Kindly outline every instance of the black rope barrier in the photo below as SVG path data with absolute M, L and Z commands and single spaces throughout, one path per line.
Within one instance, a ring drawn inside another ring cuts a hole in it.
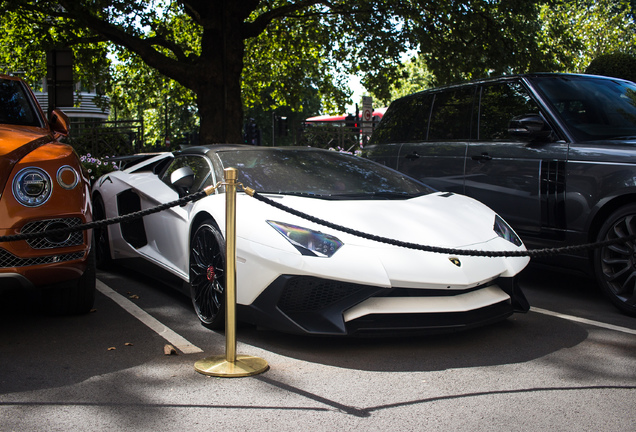
M 396 240 L 363 232 L 335 224 L 304 213 L 284 205 L 261 195 L 252 189 L 245 187 L 245 192 L 249 195 L 262 202 L 299 217 L 324 226 L 359 237 L 379 242 L 406 248 L 428 252 L 455 255 L 486 257 L 543 257 L 579 251 L 591 250 L 602 247 L 631 242 L 636 241 L 636 235 L 632 235 L 619 238 L 611 239 L 601 242 L 553 248 L 534 249 L 522 251 L 490 251 L 448 248 L 443 247 L 429 246 Z
M 76 226 L 47 230 L 40 232 L 24 233 L 5 236 L 0 236 L 0 243 L 6 242 L 32 239 L 58 235 L 102 227 L 108 225 L 125 222 L 163 211 L 173 207 L 184 205 L 189 202 L 193 202 L 211 194 L 218 186 L 218 184 L 195 193 L 185 196 L 173 201 L 148 209 L 130 213 L 113 218 L 94 221 Z
M 425 245 L 397 240 L 363 232 L 336 224 L 310 215 L 284 205 L 268 198 L 245 186 L 244 191 L 250 196 L 262 202 L 291 214 L 323 226 L 359 237 L 378 242 L 406 248 L 428 252 L 453 255 L 487 257 L 542 257 L 589 250 L 619 244 L 623 244 L 636 241 L 636 234 L 608 240 L 601 242 L 567 246 L 556 248 L 548 248 L 512 251 L 489 251 L 469 249 L 459 249 Z M 148 209 L 130 213 L 113 218 L 94 221 L 72 227 L 54 229 L 41 232 L 24 233 L 5 236 L 0 236 L 0 243 L 5 242 L 24 240 L 53 236 L 96 228 L 119 223 L 126 222 L 178 206 L 197 201 L 215 191 L 221 183 L 203 190 L 183 197 L 177 200 Z

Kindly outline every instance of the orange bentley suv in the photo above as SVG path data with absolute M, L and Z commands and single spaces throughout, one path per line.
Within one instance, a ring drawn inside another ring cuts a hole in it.
M 30 289 L 41 292 L 42 304 L 54 314 L 78 314 L 88 312 L 92 308 L 95 294 L 95 260 L 91 245 L 92 231 L 59 231 L 92 221 L 89 185 L 77 155 L 73 148 L 58 141 L 69 133 L 68 118 L 60 111 L 54 109 L 48 121 L 29 87 L 19 78 L 0 75 L 0 237 L 56 230 L 56 233 L 26 240 L 0 241 L 0 289 Z

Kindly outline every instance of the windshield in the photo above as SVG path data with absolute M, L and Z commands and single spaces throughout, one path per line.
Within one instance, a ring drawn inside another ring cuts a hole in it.
M 586 141 L 636 136 L 636 84 L 619 80 L 580 76 L 565 76 L 563 77 L 536 77 L 531 80 L 545 96 L 574 136 L 577 141 Z
M 26 93 L 24 88 L 20 82 L 15 80 L 0 79 L 0 124 L 7 124 L 25 126 L 32 126 L 41 127 L 40 120 L 31 103 L 30 99 Z
M 322 151 L 314 149 L 262 149 L 264 150 L 224 151 L 217 153 L 224 168 L 232 167 L 238 169 L 238 181 L 244 185 L 262 193 L 290 194 L 326 198 L 365 198 L 372 197 L 389 199 L 408 198 L 433 192 L 430 188 L 408 177 L 364 158 L 332 151 Z

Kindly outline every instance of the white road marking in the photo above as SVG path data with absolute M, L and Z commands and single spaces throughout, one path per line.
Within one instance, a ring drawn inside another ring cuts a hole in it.
M 176 348 L 185 354 L 202 353 L 203 351 L 147 313 L 131 301 L 126 298 L 109 287 L 101 281 L 97 279 L 97 288 L 99 291 L 113 300 L 125 310 L 166 340 Z
M 632 334 L 636 335 L 636 330 L 628 328 L 605 323 L 597 321 L 559 313 L 535 307 L 531 307 L 531 311 L 564 319 L 572 321 L 595 326 L 607 329 L 625 333 Z

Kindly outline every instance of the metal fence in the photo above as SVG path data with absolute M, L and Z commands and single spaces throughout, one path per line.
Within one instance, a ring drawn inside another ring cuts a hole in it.
M 71 121 L 71 130 L 69 136 L 66 141 L 74 147 L 78 153 L 83 155 L 88 154 L 100 158 L 112 156 L 129 155 L 140 151 L 143 146 L 143 122 L 135 120 L 127 121 L 87 121 L 75 122 Z
M 307 122 L 303 123 L 298 135 L 298 145 L 325 148 L 334 148 L 349 152 L 353 152 L 359 149 L 366 144 L 377 123 L 378 122 L 363 122 L 351 125 L 344 121 L 335 121 L 331 122 Z

